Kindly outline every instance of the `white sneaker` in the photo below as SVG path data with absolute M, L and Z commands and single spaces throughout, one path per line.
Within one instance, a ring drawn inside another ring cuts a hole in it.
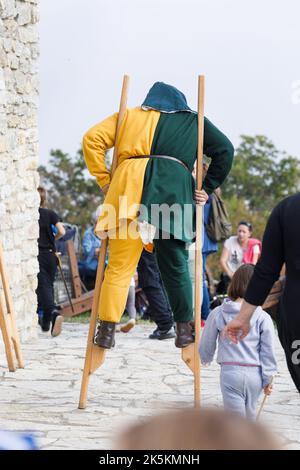
M 52 319 L 52 326 L 51 333 L 52 337 L 56 337 L 56 336 L 60 335 L 60 334 L 62 330 L 62 326 L 64 319 L 64 317 L 63 316 L 59 314 L 55 314 Z

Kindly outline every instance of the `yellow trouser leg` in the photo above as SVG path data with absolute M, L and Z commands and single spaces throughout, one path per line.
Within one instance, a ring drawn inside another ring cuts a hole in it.
M 140 236 L 138 235 L 136 222 L 128 221 L 121 229 L 116 229 L 116 236 L 113 238 L 109 238 L 109 255 L 108 264 L 106 268 L 103 283 L 101 289 L 99 307 L 99 317 L 101 320 L 118 323 L 120 320 L 125 308 L 131 279 L 134 274 L 143 249 L 143 245 Z

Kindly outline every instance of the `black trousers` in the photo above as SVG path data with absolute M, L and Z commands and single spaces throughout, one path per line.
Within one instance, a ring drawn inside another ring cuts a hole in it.
M 172 311 L 163 284 L 155 255 L 143 250 L 137 269 L 138 273 L 139 285 L 143 290 L 149 303 L 149 313 L 151 318 L 157 325 L 160 330 L 169 330 L 172 326 L 174 321 Z
M 37 297 L 38 301 L 38 309 L 42 309 L 44 313 L 45 318 L 50 319 L 52 312 L 55 308 L 54 297 L 54 288 L 53 288 L 57 267 L 57 259 L 54 252 L 48 251 L 39 251 L 38 259 L 39 263 L 38 286 L 36 290 Z
M 299 393 L 300 391 L 300 318 L 297 309 L 297 303 L 295 302 L 292 311 L 285 308 L 284 304 L 288 297 L 286 291 L 281 299 L 278 311 L 276 317 L 279 338 L 282 346 L 284 349 L 288 368 L 293 381 Z M 294 298 L 299 297 L 297 292 L 295 292 Z M 299 286 L 294 289 L 299 291 Z

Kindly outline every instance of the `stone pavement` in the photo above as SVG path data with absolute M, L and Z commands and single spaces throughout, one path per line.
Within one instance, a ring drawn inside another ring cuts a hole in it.
M 108 352 L 106 362 L 90 379 L 87 407 L 84 411 L 77 408 L 78 404 L 88 325 L 72 323 L 65 323 L 61 336 L 52 339 L 50 334 L 39 333 L 38 339 L 22 345 L 26 368 L 12 373 L 8 372 L 2 342 L 0 345 L 0 428 L 21 431 L 30 431 L 36 434 L 41 449 L 111 449 L 114 434 L 126 424 L 163 410 L 178 408 L 182 406 L 189 407 L 193 405 L 193 377 L 181 359 L 180 351 L 174 347 L 173 340 L 158 341 L 147 339 L 148 334 L 154 329 L 153 325 L 139 325 L 128 334 L 118 333 L 116 349 Z M 283 352 L 278 341 L 277 350 L 279 374 L 275 381 L 274 393 L 267 400 L 261 419 L 282 437 L 286 449 L 300 449 L 300 398 L 291 380 L 285 364 Z M 202 405 L 222 406 L 221 396 L 218 384 L 219 366 L 215 364 L 202 370 Z

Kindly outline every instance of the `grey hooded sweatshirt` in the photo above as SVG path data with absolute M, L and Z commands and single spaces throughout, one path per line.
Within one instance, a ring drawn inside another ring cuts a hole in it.
M 277 366 L 274 352 L 275 346 L 275 331 L 271 317 L 260 307 L 257 307 L 250 321 L 251 328 L 249 334 L 241 341 L 237 344 L 231 342 L 228 338 L 224 337 L 221 333 L 224 328 L 239 312 L 241 307 L 241 303 L 231 301 L 230 299 L 225 299 L 222 305 L 212 310 L 207 319 L 201 337 L 199 351 L 202 363 L 205 364 L 212 362 L 215 353 L 217 340 L 218 340 L 217 362 L 221 365 L 225 363 L 232 365 L 256 365 L 261 367 L 263 383 L 263 387 L 267 386 L 277 371 Z

